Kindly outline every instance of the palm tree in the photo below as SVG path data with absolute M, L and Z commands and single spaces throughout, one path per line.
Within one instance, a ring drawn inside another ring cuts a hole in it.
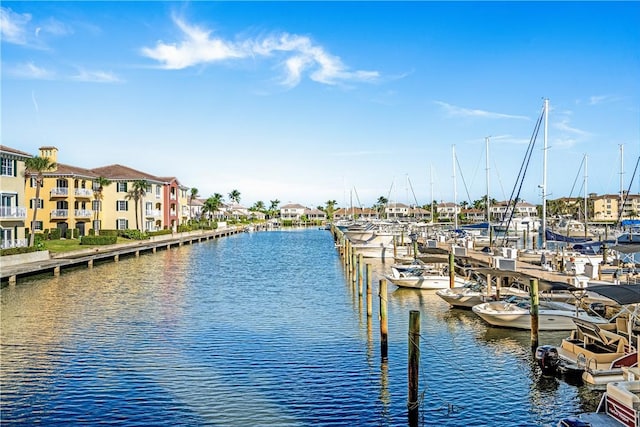
M 223 200 L 223 196 L 218 193 L 214 193 L 214 195 L 209 197 L 204 203 L 203 213 L 209 213 L 213 217 L 218 210 Z
M 248 209 L 251 211 L 255 211 L 262 212 L 265 210 L 265 206 L 263 201 L 258 201 L 254 203 L 254 205 L 250 208 Z
M 190 190 L 189 201 L 188 206 L 189 204 L 189 218 L 191 221 L 192 217 L 192 201 L 198 197 L 199 196 L 197 188 L 191 188 Z
M 273 200 L 270 200 L 269 216 L 270 218 L 274 216 L 275 216 L 276 213 L 278 209 L 279 203 L 281 202 L 277 199 Z
M 56 163 L 51 161 L 49 158 L 36 156 L 25 160 L 25 170 L 24 174 L 25 178 L 36 178 L 36 188 L 35 201 L 30 229 L 29 246 L 33 246 L 35 241 L 35 229 L 38 207 L 40 199 L 40 191 L 43 184 L 44 172 L 53 170 L 57 167 Z
M 384 216 L 385 209 L 388 202 L 388 199 L 383 196 L 380 196 L 377 201 L 375 205 L 373 207 L 378 213 L 379 217 L 382 219 Z
M 134 180 L 132 184 L 132 189 L 128 192 L 127 198 L 134 201 L 135 216 L 136 224 L 136 230 L 141 231 L 139 223 L 138 208 L 138 202 L 140 205 L 140 213 L 142 216 L 142 207 L 143 199 L 146 194 L 148 186 L 148 182 L 143 179 L 138 180 Z
M 240 193 L 238 190 L 234 189 L 228 194 L 229 200 L 238 204 L 239 204 L 240 200 Z
M 94 191 L 93 189 L 94 196 L 94 200 L 98 202 L 94 211 L 94 218 L 95 222 L 94 229 L 95 235 L 99 235 L 101 203 L 103 198 L 103 192 L 104 188 L 113 182 L 102 176 L 101 176 L 94 180 Z
M 325 202 L 326 206 L 326 210 L 327 218 L 330 220 L 334 219 L 333 218 L 334 211 L 337 204 L 337 201 L 333 200 L 329 200 Z

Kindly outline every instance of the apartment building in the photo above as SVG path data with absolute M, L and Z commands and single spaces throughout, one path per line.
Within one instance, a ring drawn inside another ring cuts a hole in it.
M 29 154 L 0 144 L 0 249 L 15 247 L 27 246 L 25 230 L 25 224 L 27 220 L 27 213 L 25 191 L 25 160 L 33 156 Z
M 43 177 L 38 199 L 36 199 L 37 185 L 35 175 L 26 180 L 25 190 L 25 196 L 28 201 L 27 210 L 30 223 L 34 211 L 37 205 L 37 216 L 33 226 L 33 231 L 38 232 L 45 230 L 57 229 L 64 238 L 68 229 L 77 229 L 80 236 L 87 234 L 92 225 L 94 217 L 93 204 L 94 193 L 93 188 L 94 180 L 99 176 L 90 170 L 58 162 L 58 151 L 56 147 L 45 146 L 39 149 L 39 156 L 50 160 L 56 166 L 51 170 L 42 172 Z M 27 228 L 31 229 L 31 223 Z

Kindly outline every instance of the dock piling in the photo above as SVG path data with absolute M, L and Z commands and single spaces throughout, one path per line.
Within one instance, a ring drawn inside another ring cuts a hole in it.
M 531 310 L 531 349 L 535 352 L 538 346 L 539 340 L 538 332 L 539 328 L 539 304 L 538 283 L 538 279 L 530 279 L 529 290 L 530 290 Z
M 420 312 L 416 310 L 410 311 L 409 328 L 409 342 L 408 379 L 408 403 L 407 401 L 409 421 L 410 426 L 417 426 L 419 405 L 419 367 L 420 351 L 419 347 L 420 341 Z
M 381 355 L 381 359 L 383 363 L 387 362 L 388 358 L 388 330 L 387 307 L 387 284 L 386 279 L 382 279 L 379 281 L 380 319 L 380 331 Z

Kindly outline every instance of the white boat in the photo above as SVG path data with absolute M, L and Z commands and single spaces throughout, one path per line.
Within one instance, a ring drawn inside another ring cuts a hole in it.
M 531 305 L 529 299 L 522 299 L 515 297 L 510 297 L 504 300 L 482 303 L 472 307 L 473 311 L 486 322 L 493 326 L 527 330 L 531 330 Z M 556 301 L 540 301 L 538 313 L 538 331 L 571 330 L 575 328 L 574 318 L 587 320 L 596 324 L 608 323 L 608 320 L 598 316 L 589 314 L 584 310 L 568 303 Z
M 487 293 L 486 289 L 486 285 L 480 282 L 471 280 L 464 285 L 451 288 L 440 289 L 436 291 L 437 295 L 453 307 L 464 308 L 471 308 L 486 301 L 491 298 Z
M 589 287 L 590 291 L 597 293 L 615 302 L 621 307 L 620 311 L 605 324 L 591 322 L 583 320 L 574 320 L 575 325 L 569 337 L 563 339 L 559 347 L 549 346 L 540 346 L 536 351 L 536 359 L 543 372 L 579 377 L 585 382 L 594 386 L 601 386 L 613 381 L 622 381 L 624 374 L 624 370 L 637 364 L 638 350 L 638 341 L 634 336 L 640 327 L 640 285 L 595 285 Z
M 624 380 L 611 382 L 606 385 L 606 389 L 595 412 L 582 414 L 561 419 L 556 426 L 560 427 L 579 427 L 583 426 L 596 427 L 613 427 L 617 426 L 640 427 L 640 367 L 627 368 Z
M 401 287 L 420 289 L 444 289 L 450 287 L 450 280 L 447 264 L 431 264 L 426 267 L 410 270 L 400 271 L 395 268 L 391 268 L 391 274 L 385 276 L 386 279 L 395 285 Z M 454 280 L 454 286 L 463 286 L 466 282 L 464 278 L 455 275 Z

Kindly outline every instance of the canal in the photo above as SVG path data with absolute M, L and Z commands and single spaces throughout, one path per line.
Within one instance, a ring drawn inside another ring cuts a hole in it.
M 1 419 L 3 425 L 221 426 L 407 426 L 407 368 L 409 311 L 421 311 L 420 374 L 420 425 L 553 426 L 563 417 L 596 408 L 601 392 L 540 376 L 529 348 L 529 333 L 489 327 L 471 312 L 452 309 L 431 291 L 400 289 L 389 283 L 389 360 L 381 364 L 377 296 L 378 280 L 389 266 L 372 260 L 374 292 L 373 317 L 366 317 L 366 303 L 352 290 L 329 230 L 303 229 L 238 234 L 223 238 L 67 272 L 58 277 L 28 279 L 1 289 L 0 360 Z M 558 344 L 566 332 L 541 332 L 540 344 Z

